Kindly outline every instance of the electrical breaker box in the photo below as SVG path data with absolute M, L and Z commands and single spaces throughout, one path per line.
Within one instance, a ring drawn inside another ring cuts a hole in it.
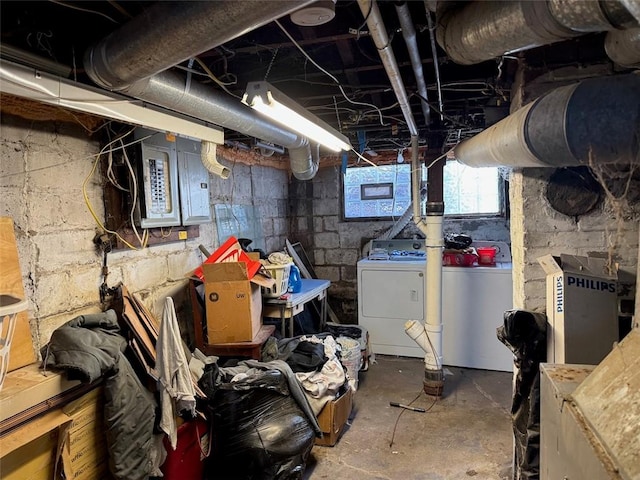
M 168 135 L 163 132 L 157 132 L 140 128 L 134 134 L 136 139 L 141 140 L 137 151 L 138 165 L 136 215 L 136 222 L 143 228 L 150 228 L 196 225 L 212 221 L 209 193 L 210 186 L 209 175 L 200 158 L 200 142 L 196 140 Z
M 182 225 L 186 226 L 212 222 L 210 192 L 210 179 L 208 170 L 204 166 L 201 159 L 201 146 L 200 142 L 180 137 L 177 140 L 177 148 L 181 213 Z

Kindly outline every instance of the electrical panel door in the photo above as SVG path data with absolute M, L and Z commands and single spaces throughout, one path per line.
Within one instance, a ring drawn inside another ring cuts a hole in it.
M 210 191 L 210 178 L 209 173 L 202 163 L 200 142 L 183 138 L 177 138 L 179 185 L 181 208 L 182 225 L 186 226 L 212 222 Z
M 138 185 L 139 211 L 139 223 L 142 228 L 180 226 L 180 214 L 178 188 L 178 168 L 175 144 L 164 140 L 164 135 L 158 134 L 151 137 L 153 143 L 147 140 L 141 142 L 140 159 L 140 181 Z

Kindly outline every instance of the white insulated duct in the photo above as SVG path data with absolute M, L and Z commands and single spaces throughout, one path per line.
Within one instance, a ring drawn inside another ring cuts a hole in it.
M 592 32 L 608 31 L 617 29 L 638 27 L 638 22 L 618 0 L 588 1 L 581 0 L 511 1 L 492 1 L 473 1 L 461 9 L 447 10 L 439 20 L 440 28 L 436 31 L 438 42 L 454 62 L 461 64 L 473 64 L 492 59 L 507 53 L 519 51 L 553 43 Z
M 262 119 L 245 106 L 228 96 L 197 82 L 188 82 L 184 76 L 166 70 L 174 65 L 305 6 L 313 1 L 278 0 L 267 2 L 240 1 L 192 2 L 159 2 L 105 38 L 85 54 L 85 67 L 90 77 L 103 88 L 115 90 L 146 102 L 161 106 L 262 140 L 284 146 L 289 149 L 292 172 L 297 179 L 308 180 L 314 176 L 319 166 L 313 157 L 308 139 Z
M 414 220 L 417 226 L 425 235 L 425 244 L 427 256 L 425 268 L 425 324 L 412 328 L 410 335 L 421 328 L 424 330 L 428 342 L 422 344 L 430 346 L 425 356 L 425 370 L 424 391 L 428 394 L 436 396 L 443 395 L 444 377 L 442 366 L 442 320 L 441 316 L 442 294 L 442 246 L 443 242 L 442 225 L 444 207 L 442 202 L 431 209 L 431 219 L 423 220 L 420 209 L 421 202 L 420 193 L 420 166 L 418 156 L 418 130 L 412 114 L 407 95 L 377 3 L 371 0 L 357 0 L 390 81 L 411 135 L 412 153 L 412 197 Z
M 229 168 L 223 165 L 217 160 L 216 151 L 216 144 L 208 141 L 201 141 L 201 160 L 206 169 L 211 173 L 225 179 L 229 178 L 231 171 Z
M 638 159 L 640 154 L 640 73 L 588 79 L 579 83 L 555 89 L 475 136 L 459 144 L 453 152 L 461 163 L 471 166 L 554 167 L 589 165 L 590 161 L 601 164 L 633 161 Z

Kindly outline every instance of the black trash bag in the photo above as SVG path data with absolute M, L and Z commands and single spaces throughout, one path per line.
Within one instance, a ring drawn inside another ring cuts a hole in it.
M 515 443 L 514 480 L 538 480 L 540 469 L 540 382 L 539 365 L 546 361 L 546 316 L 540 313 L 518 310 L 505 311 L 504 318 L 504 325 L 497 329 L 497 338 L 510 349 L 515 356 L 514 364 L 517 368 L 511 411 Z
M 224 372 L 220 373 L 222 382 L 207 380 L 209 386 L 213 386 L 213 396 L 209 398 L 208 408 L 213 424 L 212 452 L 205 466 L 205 479 L 228 480 L 244 479 L 259 480 L 297 480 L 302 479 L 308 456 L 314 444 L 315 433 L 308 419 L 290 394 L 287 380 L 280 370 L 253 371 L 245 379 L 232 383 Z

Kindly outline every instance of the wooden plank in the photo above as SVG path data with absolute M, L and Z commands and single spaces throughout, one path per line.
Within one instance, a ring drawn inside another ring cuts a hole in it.
M 150 310 L 145 305 L 140 298 L 138 294 L 132 293 L 132 298 L 143 313 L 147 324 L 151 331 L 155 337 L 154 340 L 156 340 L 159 333 L 159 322 Z
M 0 456 L 4 457 L 14 451 L 66 423 L 70 423 L 72 419 L 64 413 L 61 409 L 57 409 L 37 418 L 18 428 L 2 438 L 2 448 L 0 452 Z
M 155 345 L 145 329 L 138 315 L 132 306 L 130 298 L 126 295 L 123 288 L 123 303 L 124 307 L 123 312 L 123 318 L 128 325 L 134 337 L 139 341 L 143 351 L 147 355 L 149 360 L 152 360 L 155 366 L 156 354 Z
M 12 219 L 8 217 L 0 217 L 0 293 L 12 295 L 21 299 L 25 298 L 24 290 L 13 223 Z M 13 339 L 11 343 L 8 372 L 35 362 L 36 358 L 29 323 L 28 311 L 18 313 Z
M 38 363 L 33 363 L 7 374 L 3 388 L 0 394 L 0 422 L 16 414 L 58 395 L 62 394 L 80 385 L 80 381 L 76 380 L 71 381 L 66 378 L 66 374 L 55 371 L 44 371 L 40 369 Z

